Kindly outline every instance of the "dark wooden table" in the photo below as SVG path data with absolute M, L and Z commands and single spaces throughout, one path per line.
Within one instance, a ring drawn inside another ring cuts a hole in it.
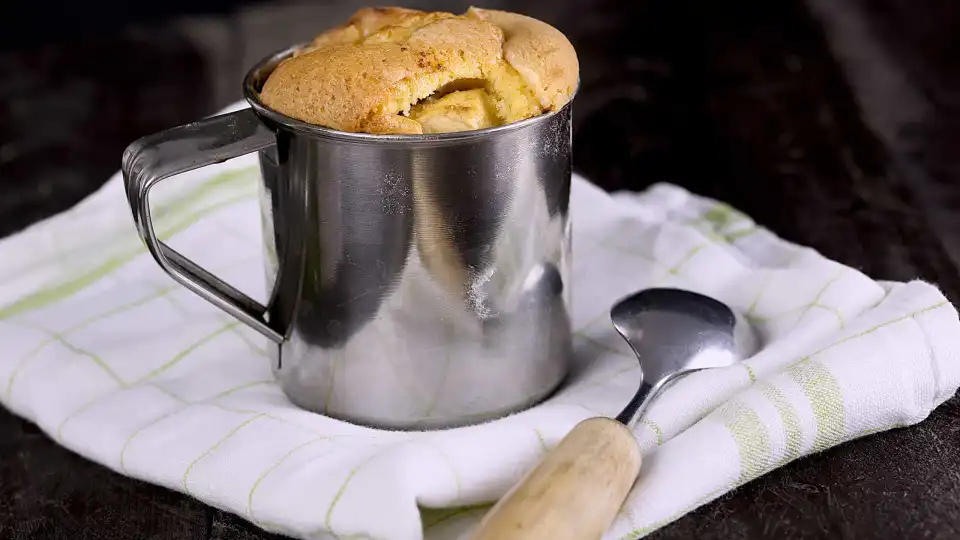
M 600 0 L 542 3 L 531 0 L 510 5 L 558 25 L 571 36 L 581 55 L 583 84 L 576 107 L 575 160 L 577 169 L 607 189 L 640 189 L 656 181 L 672 181 L 702 194 L 728 201 L 777 233 L 881 279 L 926 279 L 937 283 L 952 301 L 960 300 L 960 66 L 956 37 L 960 32 L 960 13 L 952 0 L 759 1 L 655 0 L 628 3 Z M 215 35 L 170 21 L 122 28 L 0 51 L 0 236 L 75 204 L 116 170 L 123 147 L 136 137 L 205 115 L 239 94 L 228 88 L 246 61 L 244 46 L 267 31 L 286 37 L 284 26 L 249 26 L 250 13 L 215 16 L 199 28 L 223 28 L 233 72 L 211 50 Z M 917 426 L 873 435 L 788 464 L 653 533 L 651 538 L 960 538 L 960 398 L 954 397 Z M 244 521 L 173 492 L 119 476 L 54 444 L 33 425 L 0 409 L 0 538 L 246 539 L 267 536 Z M 466 4 L 431 2 L 456 11 Z M 341 14 L 355 7 L 345 0 L 338 9 Z

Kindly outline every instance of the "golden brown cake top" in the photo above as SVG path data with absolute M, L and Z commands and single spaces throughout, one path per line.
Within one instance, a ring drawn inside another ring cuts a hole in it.
M 471 8 L 462 15 L 390 7 L 360 9 L 344 24 L 320 34 L 307 47 L 280 63 L 264 84 L 260 97 L 265 106 L 298 120 L 343 131 L 382 134 L 419 134 L 477 129 L 515 122 L 562 108 L 573 96 L 579 75 L 578 59 L 572 45 L 560 31 L 537 19 L 510 12 Z

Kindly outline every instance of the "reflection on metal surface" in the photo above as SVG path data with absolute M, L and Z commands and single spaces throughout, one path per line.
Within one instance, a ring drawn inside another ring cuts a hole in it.
M 544 185 L 561 192 L 570 180 L 568 145 L 546 143 L 544 138 L 569 138 L 569 118 L 566 111 L 519 130 L 443 145 L 396 143 L 373 145 L 305 136 L 282 130 L 278 134 L 278 165 L 262 158 L 265 201 L 274 220 L 267 220 L 268 260 L 282 261 L 267 277 L 278 280 L 276 309 L 287 309 L 295 302 L 294 313 L 269 313 L 291 322 L 277 375 L 292 399 L 302 407 L 366 423 L 388 426 L 433 426 L 497 416 L 528 405 L 549 393 L 565 375 L 570 336 L 564 292 L 569 247 L 566 200 L 554 195 L 552 208 Z M 302 231 L 302 238 L 293 239 L 289 231 Z

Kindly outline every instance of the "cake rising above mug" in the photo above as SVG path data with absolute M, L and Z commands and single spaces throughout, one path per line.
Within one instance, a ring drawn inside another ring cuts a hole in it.
M 539 20 L 509 12 L 471 8 L 463 15 L 392 8 L 362 8 L 346 24 L 321 34 L 299 53 L 281 62 L 263 85 L 260 98 L 266 106 L 298 120 L 343 131 L 382 134 L 413 134 L 451 132 L 487 128 L 523 120 L 562 108 L 573 96 L 580 72 L 574 48 L 562 33 Z
M 571 135 L 572 100 L 579 76 L 576 53 L 561 32 L 540 21 L 519 14 L 472 8 L 462 15 L 395 8 L 364 8 L 344 24 L 259 62 L 246 74 L 242 89 L 251 108 L 210 118 L 139 139 L 125 150 L 122 170 L 137 229 L 156 261 L 172 278 L 270 339 L 274 375 L 291 401 L 307 410 L 366 425 L 399 429 L 443 428 L 488 420 L 529 407 L 553 392 L 568 372 L 571 336 L 569 319 Z M 196 265 L 157 237 L 150 211 L 150 191 L 160 181 L 183 172 L 253 152 L 258 154 L 266 274 L 269 296 L 263 305 Z

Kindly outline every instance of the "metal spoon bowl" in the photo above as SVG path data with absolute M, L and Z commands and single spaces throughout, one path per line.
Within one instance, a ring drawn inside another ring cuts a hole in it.
M 691 291 L 669 288 L 651 288 L 634 293 L 618 301 L 611 310 L 611 319 L 614 327 L 633 350 L 641 364 L 642 381 L 637 393 L 616 419 L 627 426 L 641 415 L 651 401 L 670 383 L 688 374 L 705 369 L 725 367 L 738 362 L 755 347 L 755 337 L 746 322 L 739 323 L 735 314 L 727 305 L 710 297 Z

